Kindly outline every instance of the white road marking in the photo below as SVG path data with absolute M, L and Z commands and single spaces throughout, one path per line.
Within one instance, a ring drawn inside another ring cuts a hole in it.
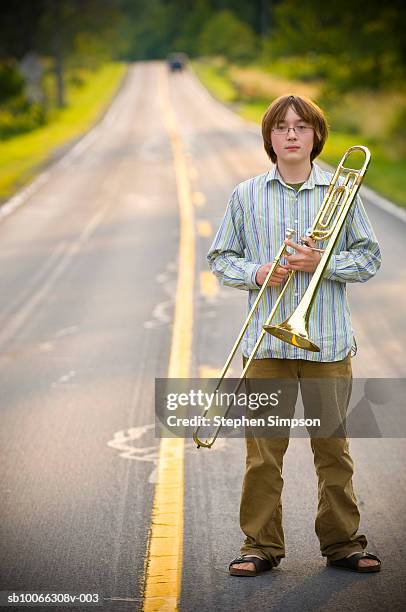
M 168 262 L 164 271 L 157 274 L 155 278 L 156 282 L 161 285 L 169 298 L 160 302 L 154 306 L 151 319 L 144 322 L 143 327 L 146 329 L 151 329 L 172 323 L 173 315 L 172 310 L 174 306 L 174 295 L 176 287 L 176 280 L 174 274 L 176 271 L 176 264 L 173 262 Z
M 56 381 L 51 384 L 51 387 L 54 388 L 58 386 L 59 384 L 63 384 L 68 382 L 73 378 L 76 376 L 76 372 L 72 370 L 71 371 L 63 375 Z
M 11 197 L 7 202 L 0 207 L 0 221 L 6 217 L 13 212 L 22 205 L 39 190 L 42 186 L 48 182 L 50 174 L 47 170 L 38 176 L 34 181 Z
M 26 303 L 33 291 L 43 282 L 50 270 L 58 260 L 66 249 L 68 243 L 66 241 L 58 243 L 51 254 L 33 276 L 27 278 L 24 286 L 24 290 L 12 301 L 7 303 L 5 309 L 0 313 L 4 317 L 16 314 L 15 313 L 22 304 Z
M 15 314 L 7 321 L 7 325 L 0 331 L 0 347 L 12 339 L 26 323 L 31 315 L 39 305 L 54 284 L 61 276 L 74 258 L 79 252 L 81 248 L 101 221 L 112 205 L 111 201 L 95 214 L 78 237 L 62 255 L 54 268 L 38 290 L 32 295 L 27 300 Z M 58 251 L 58 247 L 50 258 L 50 261 Z
M 126 459 L 145 462 L 149 462 L 154 466 L 148 479 L 149 484 L 155 484 L 157 479 L 157 469 L 159 457 L 159 441 L 157 440 L 156 444 L 152 446 L 134 446 L 133 443 L 141 439 L 147 433 L 155 428 L 154 423 L 117 431 L 114 433 L 112 439 L 107 442 L 107 446 L 119 451 L 119 457 Z M 225 450 L 229 439 L 222 438 L 218 438 L 216 445 L 216 450 Z M 195 451 L 196 447 L 192 441 L 185 442 L 185 450 Z
M 172 313 L 169 312 L 173 309 L 173 300 L 167 300 L 157 304 L 154 308 L 152 314 L 152 319 L 144 322 L 143 327 L 146 329 L 150 329 L 162 326 L 170 323 L 172 319 Z
M 40 343 L 38 348 L 40 349 L 38 350 L 45 352 L 49 352 L 53 350 L 53 344 L 49 342 L 43 342 L 45 343 Z
M 57 333 L 56 331 L 55 337 L 63 337 L 69 335 L 71 335 L 79 331 L 79 326 L 70 326 L 60 329 Z

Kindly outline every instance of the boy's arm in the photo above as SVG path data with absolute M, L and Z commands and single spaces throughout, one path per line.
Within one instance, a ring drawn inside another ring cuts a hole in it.
M 237 187 L 230 197 L 224 217 L 211 247 L 207 255 L 210 270 L 220 279 L 221 284 L 226 285 L 245 290 L 254 289 L 260 289 L 255 280 L 257 270 L 260 268 L 260 264 L 256 264 L 247 260 L 245 256 L 246 241 L 245 236 L 243 211 L 238 196 Z
M 330 280 L 345 282 L 365 282 L 374 276 L 379 269 L 381 264 L 381 255 L 378 242 L 359 196 L 357 196 L 356 201 L 353 206 L 353 210 L 349 212 L 345 228 L 347 237 L 346 246 L 346 250 L 336 254 L 332 254 L 323 277 Z

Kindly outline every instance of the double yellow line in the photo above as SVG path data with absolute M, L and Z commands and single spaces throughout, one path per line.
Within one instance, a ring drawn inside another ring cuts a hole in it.
M 162 438 L 160 444 L 158 472 L 154 498 L 145 570 L 145 580 L 143 610 L 148 612 L 177 610 L 181 588 L 183 541 L 183 512 L 184 490 L 183 474 L 184 456 L 184 440 L 180 438 Z M 168 81 L 166 73 L 162 67 L 159 73 L 159 93 L 163 122 L 170 138 L 174 162 L 180 218 L 180 243 L 178 257 L 178 276 L 173 330 L 168 374 L 168 378 L 189 378 L 193 331 L 193 303 L 195 268 L 195 249 L 194 214 L 185 153 L 179 134 L 174 113 L 170 103 Z

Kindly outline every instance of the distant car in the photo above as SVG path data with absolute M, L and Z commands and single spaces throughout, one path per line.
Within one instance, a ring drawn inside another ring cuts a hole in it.
M 171 72 L 180 71 L 184 68 L 187 62 L 187 58 L 186 54 L 182 53 L 173 53 L 168 56 L 167 61 L 168 67 Z

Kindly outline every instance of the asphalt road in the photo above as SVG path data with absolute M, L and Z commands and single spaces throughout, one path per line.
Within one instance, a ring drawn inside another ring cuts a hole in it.
M 44 179 L 20 208 L 0 221 L 0 287 L 1 527 L 1 590 L 101 593 L 106 610 L 139 610 L 142 606 L 145 561 L 159 445 L 154 436 L 154 379 L 167 374 L 178 269 L 179 224 L 176 182 L 170 140 L 163 123 L 158 81 L 166 67 L 158 62 L 133 66 L 122 88 L 101 124 L 45 172 Z M 368 549 L 383 557 L 383 572 L 367 576 L 325 568 L 314 532 L 317 486 L 308 440 L 292 439 L 284 462 L 284 522 L 288 556 L 277 570 L 251 580 L 231 578 L 227 571 L 229 561 L 238 553 L 241 537 L 238 522 L 239 499 L 244 463 L 243 440 L 219 440 L 216 448 L 197 451 L 191 442 L 185 442 L 185 516 L 180 610 L 187 612 L 198 610 L 399 610 L 405 609 L 405 441 L 401 438 L 350 441 L 356 468 L 355 487 L 362 514 L 362 528 L 369 540 Z M 244 316 L 246 294 L 208 282 L 205 255 L 222 216 L 229 195 L 237 182 L 266 170 L 268 164 L 258 131 L 215 101 L 188 72 L 168 75 L 170 97 L 187 160 L 196 218 L 196 283 L 195 300 L 192 375 L 205 376 L 221 367 Z M 402 378 L 405 374 L 405 260 L 404 223 L 364 200 L 383 249 L 383 265 L 378 275 L 366 284 L 348 288 L 359 351 L 353 363 L 356 377 Z

